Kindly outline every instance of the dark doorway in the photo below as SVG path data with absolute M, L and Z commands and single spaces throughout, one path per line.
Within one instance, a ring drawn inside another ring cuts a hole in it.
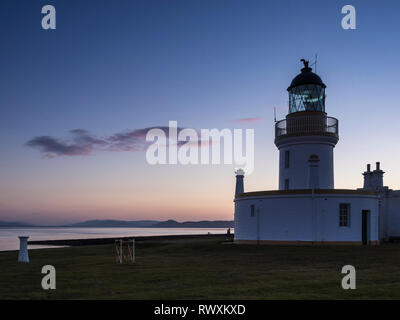
M 362 210 L 362 241 L 363 245 L 368 245 L 369 243 L 369 222 L 370 210 Z

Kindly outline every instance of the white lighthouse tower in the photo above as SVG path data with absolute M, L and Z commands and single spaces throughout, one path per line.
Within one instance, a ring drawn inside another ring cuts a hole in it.
M 301 71 L 292 81 L 287 90 L 289 93 L 289 112 L 285 119 L 276 123 L 275 144 L 279 150 L 279 190 L 307 189 L 311 188 L 309 174 L 318 175 L 318 187 L 322 189 L 334 189 L 334 173 L 333 150 L 338 140 L 338 120 L 332 117 L 328 117 L 325 111 L 325 90 L 326 86 L 318 75 L 316 75 L 308 65 L 309 62 L 302 59 L 304 66 Z M 316 172 L 315 166 L 310 167 L 309 162 L 311 155 L 314 160 L 318 159 L 318 172 Z
M 235 229 L 234 238 L 236 243 L 259 244 L 302 244 L 377 244 L 381 241 L 400 241 L 400 190 L 391 190 L 383 184 L 383 172 L 380 167 L 380 162 L 376 162 L 376 170 L 372 171 L 369 164 L 364 174 L 364 187 L 356 189 L 334 189 L 334 171 L 333 150 L 339 139 L 338 132 L 338 120 L 327 115 L 325 108 L 325 85 L 319 76 L 312 72 L 308 62 L 302 59 L 304 66 L 301 71 L 292 81 L 287 90 L 289 94 L 289 111 L 285 118 L 275 123 L 275 144 L 279 151 L 279 190 L 245 191 L 244 180 L 244 173 L 241 169 L 236 172 L 235 207 Z

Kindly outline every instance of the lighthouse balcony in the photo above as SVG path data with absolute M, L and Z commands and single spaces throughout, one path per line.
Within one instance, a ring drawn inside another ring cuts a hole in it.
M 325 135 L 334 137 L 338 140 L 338 120 L 335 118 L 327 116 L 324 112 L 299 112 L 297 113 L 289 114 L 286 118 L 275 123 L 275 141 L 285 137 L 297 136 L 312 135 Z

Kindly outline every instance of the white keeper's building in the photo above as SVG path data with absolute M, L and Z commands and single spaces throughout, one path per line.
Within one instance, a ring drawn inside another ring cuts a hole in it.
M 339 139 L 339 121 L 335 118 L 329 117 L 325 111 L 325 85 L 319 76 L 312 72 L 307 61 L 302 59 L 304 66 L 300 74 L 295 77 L 287 90 L 289 94 L 289 112 L 285 119 L 275 123 L 275 144 L 279 151 L 279 189 L 270 191 L 244 192 L 244 172 L 240 169 L 236 172 L 235 211 L 235 229 L 234 238 L 236 243 L 272 244 L 276 243 L 343 244 L 379 244 L 380 241 L 400 238 L 400 191 L 394 191 L 383 185 L 383 172 L 378 161 L 373 171 L 368 163 L 364 176 L 364 187 L 356 190 L 342 189 L 334 189 L 334 148 Z

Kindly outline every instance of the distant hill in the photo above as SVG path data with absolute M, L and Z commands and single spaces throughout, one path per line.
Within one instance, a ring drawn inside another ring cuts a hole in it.
M 157 228 L 234 228 L 234 221 L 217 220 L 215 221 L 196 221 L 178 222 L 174 220 L 161 221 L 153 220 L 140 220 L 134 221 L 112 220 L 89 220 L 82 222 L 65 225 L 51 226 L 41 226 L 20 222 L 8 222 L 0 221 L 0 228 L 21 228 L 44 227 L 48 227 L 91 228 L 144 228 L 148 227 Z
M 166 220 L 168 221 L 159 222 L 153 225 L 152 227 L 173 228 L 233 228 L 234 226 L 234 221 L 216 220 L 218 221 L 196 221 L 178 222 L 174 220 Z
M 64 227 L 96 227 L 101 228 L 108 227 L 112 228 L 133 227 L 139 228 L 143 227 L 162 228 L 234 228 L 234 221 L 216 220 L 218 221 L 198 221 L 178 222 L 174 220 L 161 221 L 151 220 L 125 221 L 119 220 L 91 220 L 87 221 L 63 226 Z
M 99 227 L 97 228 L 106 227 L 111 227 L 115 228 L 120 227 L 150 227 L 159 222 L 160 221 L 150 220 L 126 221 L 118 220 L 117 220 L 89 220 L 87 221 L 73 224 L 62 226 L 65 227 Z
M 24 228 L 33 227 L 35 226 L 27 223 L 15 222 L 10 222 L 0 221 L 0 228 Z

